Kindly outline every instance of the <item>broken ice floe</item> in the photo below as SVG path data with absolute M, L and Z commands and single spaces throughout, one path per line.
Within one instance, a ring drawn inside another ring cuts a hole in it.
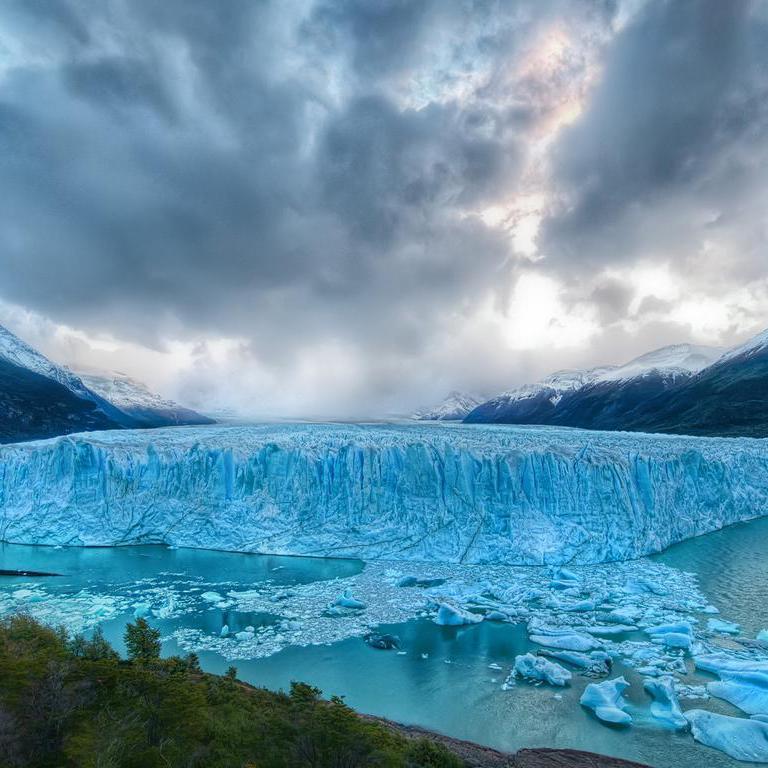
M 288 585 L 267 580 L 254 583 L 210 582 L 181 574 L 165 574 L 124 584 L 103 585 L 104 591 L 56 589 L 33 582 L 0 588 L 0 616 L 20 609 L 52 625 L 63 625 L 72 631 L 84 631 L 103 621 L 138 615 L 159 621 L 167 640 L 174 639 L 182 652 L 212 651 L 229 660 L 264 658 L 291 646 L 334 643 L 357 636 L 373 647 L 407 655 L 408 651 L 379 628 L 415 619 L 430 620 L 453 632 L 474 632 L 482 620 L 524 625 L 533 646 L 529 653 L 519 655 L 503 688 L 514 686 L 514 678 L 555 685 L 609 676 L 617 663 L 641 676 L 641 689 L 633 676 L 632 714 L 649 713 L 643 722 L 656 721 L 660 727 L 686 728 L 679 702 L 719 697 L 740 708 L 747 715 L 768 716 L 768 652 L 759 639 L 742 638 L 737 624 L 711 617 L 713 609 L 698 587 L 695 576 L 650 560 L 566 569 L 530 568 L 498 565 L 408 564 L 407 569 L 383 562 L 368 563 L 361 572 L 346 577 Z M 729 753 L 742 753 L 763 731 L 745 716 L 724 721 L 695 716 L 697 739 Z M 629 684 L 621 677 L 586 685 L 581 702 L 607 722 L 629 724 L 632 720 L 624 694 Z M 719 678 L 695 679 L 702 672 Z M 488 667 L 502 669 L 495 661 Z

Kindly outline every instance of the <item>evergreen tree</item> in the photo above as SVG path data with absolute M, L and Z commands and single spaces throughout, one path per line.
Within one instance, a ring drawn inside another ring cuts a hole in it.
M 127 624 L 124 637 L 129 659 L 141 663 L 146 663 L 158 660 L 160 656 L 161 647 L 159 630 L 152 628 L 144 618 L 138 618 L 134 624 Z

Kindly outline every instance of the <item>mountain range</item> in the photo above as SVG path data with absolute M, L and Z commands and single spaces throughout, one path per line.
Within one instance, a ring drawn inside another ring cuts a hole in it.
M 731 350 L 685 344 L 670 346 L 648 353 L 623 365 L 580 370 L 560 371 L 534 384 L 523 386 L 490 399 L 469 412 L 464 420 L 469 423 L 497 423 L 554 425 L 603 430 L 619 430 L 708 435 L 768 436 L 768 330 Z
M 151 393 L 144 385 L 121 374 L 79 376 L 68 369 L 53 362 L 0 325 L 0 442 L 37 439 L 76 432 L 109 429 L 158 427 L 171 425 L 212 423 L 211 419 Z

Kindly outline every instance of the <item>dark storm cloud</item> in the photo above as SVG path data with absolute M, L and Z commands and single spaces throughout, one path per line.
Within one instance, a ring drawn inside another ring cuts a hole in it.
M 557 269 L 569 264 L 576 272 L 586 265 L 630 261 L 650 251 L 680 262 L 705 238 L 706 217 L 717 217 L 734 205 L 733 191 L 738 192 L 736 208 L 743 204 L 744 177 L 766 173 L 764 152 L 768 122 L 768 26 L 757 2 L 708 0 L 654 0 L 646 3 L 638 14 L 614 40 L 607 55 L 602 79 L 583 117 L 561 137 L 552 159 L 560 201 L 544 224 L 540 243 Z M 734 174 L 743 177 L 735 185 Z
M 8 18 L 26 47 L 0 87 L 0 139 L 4 148 L 0 193 L 6 201 L 0 231 L 3 296 L 76 324 L 100 323 L 120 333 L 142 334 L 148 340 L 169 316 L 198 329 L 269 338 L 276 349 L 299 327 L 304 334 L 354 334 L 364 342 L 364 328 L 379 323 L 360 319 L 361 295 L 368 313 L 388 312 L 390 329 L 408 313 L 398 311 L 405 301 L 420 305 L 425 318 L 441 304 L 459 299 L 477 281 L 476 274 L 504 263 L 504 236 L 456 214 L 457 207 L 482 203 L 515 183 L 517 147 L 492 124 L 499 119 L 488 106 L 467 114 L 452 102 L 418 110 L 398 107 L 379 86 L 374 71 L 391 71 L 407 46 L 429 34 L 429 4 L 386 3 L 306 9 L 306 21 L 294 20 L 284 4 L 225 3 L 185 2 L 83 3 L 16 4 Z M 372 77 L 331 100 L 315 79 L 318 28 L 354 61 L 365 56 Z M 33 31 L 36 21 L 61 28 L 62 45 L 52 42 L 41 63 L 33 54 Z M 395 286 L 388 269 L 420 281 Z M 329 323 L 306 322 L 308 313 Z
M 59 323 L 160 347 L 165 339 L 231 336 L 246 339 L 239 352 L 271 367 L 282 381 L 308 350 L 334 344 L 367 373 L 366 386 L 386 393 L 402 389 L 428 353 L 437 356 L 441 386 L 507 386 L 500 378 L 515 367 L 497 327 L 487 334 L 482 316 L 488 306 L 504 317 L 520 263 L 507 224 L 515 215 L 482 218 L 486 209 L 511 205 L 526 196 L 548 200 L 540 239 L 542 259 L 528 270 L 549 269 L 579 305 L 591 307 L 607 327 L 630 313 L 631 290 L 600 270 L 668 253 L 708 291 L 717 291 L 715 271 L 725 252 L 734 275 L 757 280 L 764 272 L 768 108 L 766 66 L 768 15 L 747 0 L 647 0 L 634 16 L 616 0 L 273 0 L 130 0 L 10 0 L 0 5 L 0 298 L 34 310 Z M 582 101 L 585 111 L 571 127 L 541 143 L 565 105 Z M 477 335 L 460 350 L 450 345 L 475 322 Z M 584 89 L 594 69 L 595 90 Z

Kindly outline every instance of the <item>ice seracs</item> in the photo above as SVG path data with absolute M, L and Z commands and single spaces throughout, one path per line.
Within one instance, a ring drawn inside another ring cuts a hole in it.
M 768 512 L 768 454 L 760 440 L 698 438 L 496 426 L 350 425 L 298 424 L 101 432 L 0 447 L 1 539 L 14 543 L 102 545 L 144 543 L 281 554 L 472 563 L 581 564 L 630 559 L 661 550 L 675 542 Z M 562 596 L 579 589 L 579 584 L 561 571 L 551 576 Z M 640 595 L 663 587 L 638 580 L 627 588 Z M 616 623 L 634 624 L 627 616 Z

